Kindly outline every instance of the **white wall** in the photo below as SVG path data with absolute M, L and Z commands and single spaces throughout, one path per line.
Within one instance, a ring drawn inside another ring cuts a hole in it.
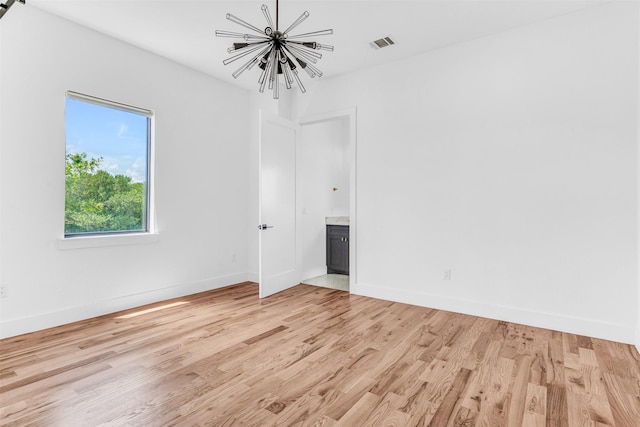
M 0 82 L 2 109 L 1 124 L 1 281 L 8 284 L 9 297 L 0 300 L 1 336 L 8 336 L 163 299 L 244 281 L 248 270 L 247 225 L 249 221 L 249 130 L 246 125 L 246 112 L 250 106 L 248 93 L 159 57 L 30 7 L 14 7 L 2 21 Z M 155 172 L 156 208 L 159 239 L 154 243 L 69 250 L 59 250 L 58 243 L 63 234 L 65 133 L 64 126 L 64 102 L 66 89 L 155 110 Z
M 637 187 L 638 193 L 638 206 L 636 216 L 637 214 L 638 228 L 638 241 L 637 245 L 640 252 L 640 83 L 638 86 L 638 100 L 637 111 L 638 115 L 637 124 L 637 138 L 638 144 L 637 148 L 638 176 L 638 183 Z M 639 276 L 638 279 L 638 301 L 637 316 L 636 339 L 636 347 L 640 352 L 640 254 L 639 252 L 638 263 Z M 638 34 L 639 41 L 638 44 L 638 68 L 640 71 L 640 28 Z M 638 12 L 639 16 L 638 20 L 640 23 L 640 8 L 638 8 Z
M 358 281 L 351 291 L 360 294 L 424 305 L 632 343 L 638 303 L 637 197 L 638 4 L 630 2 L 616 2 L 434 51 L 414 58 L 321 82 L 321 88 L 300 101 L 299 116 L 322 113 L 356 105 L 358 109 L 357 175 Z M 443 280 L 443 270 L 452 269 L 452 281 Z
M 299 143 L 298 183 L 301 187 L 302 197 L 301 203 L 303 254 L 303 279 L 315 277 L 326 273 L 326 228 L 325 217 L 330 216 L 348 216 L 350 196 L 349 189 L 349 123 L 347 119 L 335 119 L 303 126 Z

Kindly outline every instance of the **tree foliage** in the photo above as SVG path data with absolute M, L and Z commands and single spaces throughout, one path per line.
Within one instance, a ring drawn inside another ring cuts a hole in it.
M 65 234 L 142 230 L 146 229 L 146 193 L 145 184 L 140 182 L 132 182 L 130 177 L 122 175 L 113 175 L 100 168 L 103 159 L 87 158 L 87 153 L 70 153 L 66 154 L 65 183 Z

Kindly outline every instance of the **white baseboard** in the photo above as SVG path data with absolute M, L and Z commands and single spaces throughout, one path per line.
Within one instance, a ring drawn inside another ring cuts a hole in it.
M 513 307 L 482 303 L 475 301 L 430 294 L 405 291 L 391 288 L 359 284 L 355 284 L 350 289 L 351 293 L 364 296 L 461 313 L 554 330 L 629 344 L 640 343 L 640 339 L 634 338 L 634 328 L 628 325 L 605 322 L 540 311 L 534 311 Z M 640 338 L 640 330 L 635 335 Z
M 4 321 L 0 322 L 0 339 L 19 335 L 91 318 L 156 302 L 184 296 L 248 281 L 247 273 L 221 276 L 201 281 L 180 285 L 176 285 L 141 293 L 128 295 L 106 300 L 98 301 L 88 304 L 33 316 Z
M 519 308 L 480 303 L 473 301 L 423 293 L 409 292 L 391 288 L 359 284 L 354 284 L 351 288 L 350 293 L 364 296 L 479 316 L 610 340 L 635 345 L 640 353 L 640 329 L 622 325 L 538 311 L 523 310 Z M 129 295 L 34 316 L 4 321 L 0 323 L 0 338 L 6 338 L 132 308 L 155 302 L 188 295 L 248 281 L 258 282 L 251 273 L 228 275 L 182 285 L 177 285 L 142 293 Z
M 640 325 L 636 330 L 636 337 L 635 346 L 639 353 L 640 353 Z

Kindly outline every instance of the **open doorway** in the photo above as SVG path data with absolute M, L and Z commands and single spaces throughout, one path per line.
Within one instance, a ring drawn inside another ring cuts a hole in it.
M 355 143 L 355 109 L 300 120 L 301 136 L 299 146 L 298 184 L 300 188 L 301 202 L 302 273 L 302 283 L 348 291 L 355 280 Z

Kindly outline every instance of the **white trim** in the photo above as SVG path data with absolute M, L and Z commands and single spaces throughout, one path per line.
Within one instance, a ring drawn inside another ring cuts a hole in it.
M 59 239 L 58 246 L 60 250 L 77 249 L 122 245 L 134 244 L 153 243 L 157 242 L 159 238 L 159 233 L 129 233 L 127 234 L 99 235 L 81 236 L 68 237 Z
M 356 285 L 357 281 L 357 107 L 352 107 L 335 111 L 324 113 L 306 116 L 299 119 L 298 123 L 302 126 L 344 118 L 349 119 L 349 130 L 350 184 L 350 190 L 349 213 L 350 220 L 349 233 L 349 282 L 350 290 Z
M 636 138 L 636 169 L 637 173 L 636 180 L 636 219 L 637 223 L 636 230 L 636 258 L 637 262 L 636 271 L 636 286 L 637 290 L 636 295 L 636 338 L 635 345 L 640 353 L 640 76 L 638 77 L 637 98 L 637 123 Z M 638 66 L 640 69 L 640 31 L 638 34 Z M 640 6 L 637 10 L 638 14 L 636 22 L 640 21 Z
M 634 343 L 634 329 L 625 324 L 612 323 L 540 311 L 525 310 L 515 307 L 482 303 L 461 298 L 453 298 L 445 296 L 368 285 L 357 284 L 351 287 L 351 293 L 374 298 L 433 308 L 493 319 L 576 334 L 630 344 Z
M 152 110 L 129 105 L 94 96 L 88 95 L 73 91 L 67 90 L 65 95 L 69 98 L 101 106 L 106 106 L 124 111 L 143 115 L 152 118 L 154 114 Z
M 298 120 L 300 125 L 306 125 L 318 123 L 328 121 L 334 120 L 340 118 L 355 118 L 357 111 L 357 107 L 353 107 L 344 109 L 328 112 L 317 114 L 302 117 Z
M 0 322 L 0 339 L 19 335 L 70 323 L 133 308 L 152 303 L 185 296 L 236 284 L 247 282 L 247 275 L 243 273 L 237 273 L 213 278 L 201 281 L 178 285 L 174 285 L 159 289 L 94 302 L 80 306 L 75 306 L 56 311 L 33 316 L 9 320 Z

